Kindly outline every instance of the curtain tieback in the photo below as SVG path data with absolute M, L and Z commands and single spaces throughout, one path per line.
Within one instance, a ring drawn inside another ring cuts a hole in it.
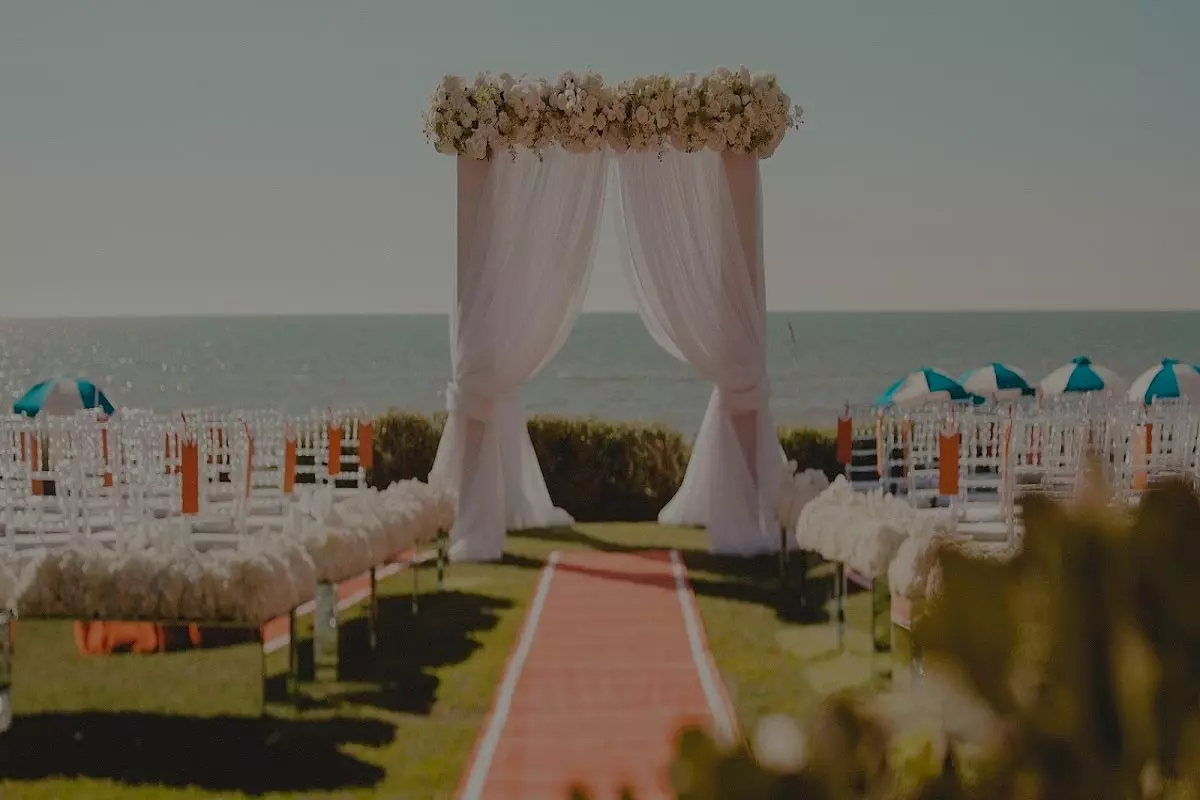
M 735 390 L 722 387 L 718 387 L 718 403 L 732 414 L 746 413 L 758 410 L 763 405 L 769 390 L 769 383 L 765 378 L 751 388 L 743 390 Z
M 495 416 L 501 397 L 495 397 L 486 395 L 466 389 L 455 382 L 450 382 L 446 388 L 447 409 L 452 412 L 459 412 L 470 419 L 482 422 L 490 422 Z
M 520 396 L 518 390 L 498 395 L 488 395 L 467 389 L 453 381 L 448 384 L 446 389 L 447 409 L 452 412 L 456 411 L 470 419 L 486 423 L 491 422 L 499 414 L 514 409 L 520 409 Z

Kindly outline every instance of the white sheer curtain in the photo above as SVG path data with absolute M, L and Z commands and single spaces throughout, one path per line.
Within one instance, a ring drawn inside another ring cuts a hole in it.
M 553 505 L 529 437 L 518 388 L 536 373 L 560 350 L 580 312 L 591 269 L 603 203 L 607 158 L 603 152 L 576 155 L 553 149 L 541 160 L 526 152 L 482 162 L 459 157 L 459 229 L 456 309 L 451 319 L 452 382 L 447 388 L 448 419 L 429 479 L 458 491 L 458 517 L 451 535 L 451 556 L 458 560 L 493 560 L 502 557 L 506 529 L 571 524 L 571 516 Z
M 662 523 L 706 525 L 712 552 L 747 556 L 779 549 L 775 508 L 784 460 L 769 407 L 766 368 L 765 298 L 761 240 L 761 193 L 757 158 L 704 151 L 696 153 L 669 152 L 661 158 L 652 153 L 626 153 L 618 158 L 622 200 L 618 220 L 628 272 L 641 315 L 653 338 L 675 357 L 690 364 L 716 386 L 698 434 L 682 487 L 658 517 Z

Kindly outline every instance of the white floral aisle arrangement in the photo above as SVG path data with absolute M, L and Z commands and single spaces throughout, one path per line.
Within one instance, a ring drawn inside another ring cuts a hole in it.
M 455 519 L 455 498 L 451 494 L 418 481 L 402 481 L 381 492 L 367 490 L 335 504 L 332 491 L 320 489 L 297 498 L 290 523 L 283 532 L 259 533 L 240 539 L 236 545 L 197 550 L 187 526 L 180 519 L 154 522 L 129 532 L 124 549 L 111 548 L 94 541 L 47 551 L 30 551 L 15 561 L 0 561 L 0 608 L 11 608 L 28 617 L 228 623 L 256 626 L 286 613 L 313 598 L 317 581 L 339 582 L 360 575 L 397 553 L 435 539 L 439 530 L 449 531 Z
M 292 510 L 291 524 L 284 534 L 300 543 L 306 549 L 316 566 L 317 580 L 321 582 L 340 582 L 364 573 L 387 557 L 387 533 L 381 522 L 360 505 L 335 502 L 331 487 L 322 487 L 300 496 Z
M 360 575 L 391 557 L 424 543 L 433 542 L 439 530 L 449 531 L 455 519 L 455 500 L 452 494 L 416 480 L 395 482 L 384 491 L 367 490 L 335 503 L 332 491 L 327 488 L 318 489 L 302 498 L 297 504 L 289 534 L 306 548 L 316 565 L 318 581 L 339 582 Z
M 23 616 L 92 619 L 235 623 L 254 627 L 287 613 L 310 598 L 317 574 L 312 560 L 302 545 L 276 533 L 244 538 L 237 546 L 200 551 L 168 532 L 161 537 L 147 536 L 128 545 L 123 553 L 93 542 L 31 554 L 22 566 L 16 606 Z
M 382 514 L 390 523 L 390 546 L 393 554 L 411 550 L 434 543 L 439 532 L 448 534 L 455 523 L 457 499 L 453 493 L 442 488 L 416 480 L 396 481 L 378 495 Z
M 563 72 L 556 81 L 480 73 L 472 83 L 447 74 L 435 89 L 424 117 L 424 132 L 439 152 L 484 160 L 506 151 L 514 158 L 519 148 L 539 154 L 554 145 L 575 153 L 595 152 L 607 146 L 618 152 L 628 151 L 665 153 L 669 147 L 689 153 L 705 149 L 770 158 L 789 130 L 799 128 L 803 112 L 780 87 L 773 73 L 750 73 L 744 66 L 735 72 L 721 67 L 704 76 L 644 76 L 610 86 L 597 73 Z
M 879 489 L 864 493 L 855 491 L 844 476 L 838 476 L 828 489 L 804 507 L 796 524 L 796 541 L 801 548 L 814 551 L 827 560 L 840 561 L 853 570 L 870 578 L 884 577 L 903 542 L 910 537 L 932 535 L 934 531 L 953 531 L 956 527 L 950 511 L 919 511 L 900 499 Z
M 799 517 L 804 508 L 830 486 L 829 478 L 820 470 L 810 469 L 799 471 L 797 462 L 793 460 L 787 463 L 783 473 L 777 505 L 777 515 L 781 526 L 790 531 L 794 531 Z

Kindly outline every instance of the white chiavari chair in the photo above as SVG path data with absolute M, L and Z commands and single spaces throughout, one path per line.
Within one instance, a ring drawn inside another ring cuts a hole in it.
M 296 441 L 296 487 L 298 491 L 305 492 L 325 483 L 328 478 L 328 426 L 325 413 L 313 413 L 288 419 Z
M 329 432 L 325 441 L 329 449 L 326 460 L 327 465 L 332 467 L 328 472 L 327 482 L 332 485 L 337 496 L 345 496 L 364 489 L 367 485 L 365 468 L 362 463 L 360 448 L 360 437 L 364 427 L 365 413 L 360 409 L 340 411 L 331 411 L 329 417 Z
M 848 482 L 857 490 L 869 490 L 877 488 L 880 484 L 879 465 L 877 461 L 876 434 L 878 424 L 877 413 L 873 407 L 846 408 L 846 413 L 850 420 L 850 460 L 845 466 L 844 473 Z
M 286 520 L 291 487 L 285 477 L 289 464 L 287 442 L 288 427 L 283 415 L 278 411 L 256 410 L 237 411 L 237 417 L 243 421 L 253 439 L 253 456 L 250 460 L 249 495 L 246 499 L 246 516 L 249 529 L 283 529 Z M 292 467 L 294 480 L 294 463 Z
M 1010 534 L 1008 497 L 1006 482 L 1010 474 L 1010 464 L 1006 462 L 1011 422 L 1009 410 L 1000 411 L 994 408 L 965 408 L 956 417 L 957 429 L 962 438 L 959 443 L 958 492 L 954 502 L 960 532 L 977 538 L 990 540 L 1007 538 Z
M 940 496 L 939 477 L 939 437 L 943 431 L 946 413 L 935 406 L 913 411 L 906 415 L 902 423 L 901 434 L 905 494 L 911 505 L 918 508 L 929 508 L 938 506 Z

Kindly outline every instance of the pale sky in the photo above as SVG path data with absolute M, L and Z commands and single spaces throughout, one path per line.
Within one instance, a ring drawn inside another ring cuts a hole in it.
M 421 134 L 421 116 L 430 90 L 447 71 L 470 76 L 482 69 L 553 76 L 565 68 L 596 68 L 613 82 L 646 72 L 704 72 L 720 64 L 772 71 L 806 112 L 806 124 L 763 164 L 769 304 L 775 309 L 1200 308 L 1200 4 L 1194 0 L 791 0 L 427 0 L 0 0 L 0 316 L 58 315 L 445 312 L 450 306 L 455 214 L 453 159 L 436 153 Z M 588 309 L 632 309 L 610 230 L 601 242 Z

